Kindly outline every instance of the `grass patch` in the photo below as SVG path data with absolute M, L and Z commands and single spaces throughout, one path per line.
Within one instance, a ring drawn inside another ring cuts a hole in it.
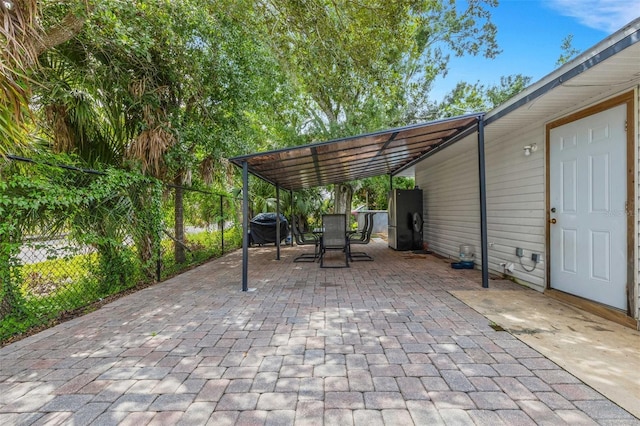
M 508 331 L 503 328 L 503 327 L 496 323 L 492 321 L 490 321 L 489 326 L 496 331 Z

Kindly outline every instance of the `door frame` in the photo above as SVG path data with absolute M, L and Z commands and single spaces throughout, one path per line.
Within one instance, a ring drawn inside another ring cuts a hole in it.
M 627 189 L 625 211 L 627 222 L 627 303 L 626 316 L 634 318 L 637 303 L 635 263 L 636 255 L 635 243 L 636 239 L 635 232 L 636 226 L 635 219 L 635 177 L 636 173 L 635 122 L 635 105 L 636 91 L 632 90 L 546 124 L 545 135 L 545 152 L 547 153 L 545 161 L 545 196 L 546 210 L 545 243 L 547 248 L 546 253 L 546 290 L 551 290 L 551 279 L 550 206 L 550 134 L 551 130 L 558 127 L 621 105 L 626 105 L 626 122 L 627 138 L 626 145 Z M 596 301 L 587 301 L 598 305 Z M 578 295 L 574 297 L 581 299 Z M 615 311 L 614 307 L 609 309 Z

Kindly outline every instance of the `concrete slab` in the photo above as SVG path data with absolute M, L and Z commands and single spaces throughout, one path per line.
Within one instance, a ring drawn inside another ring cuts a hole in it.
M 503 290 L 491 289 L 486 290 L 464 291 L 451 291 L 453 295 L 569 372 L 638 417 L 640 417 L 640 332 L 625 327 L 586 312 L 532 290 Z

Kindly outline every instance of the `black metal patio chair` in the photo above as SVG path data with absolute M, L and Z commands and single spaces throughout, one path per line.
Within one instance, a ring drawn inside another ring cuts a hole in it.
M 346 214 L 328 214 L 322 216 L 322 234 L 320 246 L 320 266 L 323 267 L 338 268 L 349 267 L 349 247 L 346 226 Z M 337 266 L 324 266 L 324 258 L 327 251 L 342 251 L 345 256 L 345 264 Z
M 292 231 L 297 245 L 314 245 L 314 253 L 304 253 L 299 255 L 292 260 L 295 262 L 314 262 L 320 255 L 320 240 L 318 236 L 314 234 L 310 233 L 305 233 L 301 231 L 299 227 L 299 223 L 296 216 L 294 214 L 292 217 Z
M 362 230 L 358 233 L 352 235 L 349 239 L 349 254 L 350 260 L 355 261 L 371 261 L 374 259 L 364 251 L 353 252 L 351 249 L 351 245 L 355 244 L 358 245 L 364 245 L 369 243 L 374 223 L 373 218 L 374 212 L 366 212 L 364 222 Z

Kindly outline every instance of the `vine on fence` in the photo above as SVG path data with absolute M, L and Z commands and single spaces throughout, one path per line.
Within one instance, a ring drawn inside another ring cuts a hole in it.
M 33 164 L 28 169 L 11 165 L 0 172 L 4 175 L 0 185 L 0 269 L 0 343 L 35 326 L 41 326 L 108 296 L 130 288 L 140 283 L 153 282 L 162 258 L 162 241 L 163 219 L 162 201 L 163 187 L 160 181 L 140 174 L 114 169 L 90 174 L 58 169 L 49 165 Z M 25 247 L 41 257 L 30 263 L 24 256 Z M 27 237 L 37 235 L 36 242 L 25 243 Z M 233 238 L 232 244 L 238 244 L 239 238 Z M 202 255 L 193 261 L 205 260 Z

